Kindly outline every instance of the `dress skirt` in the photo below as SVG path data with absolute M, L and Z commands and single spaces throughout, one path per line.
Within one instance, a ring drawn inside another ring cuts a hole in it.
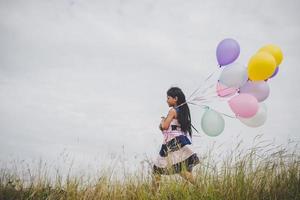
M 192 172 L 193 167 L 200 163 L 198 155 L 192 150 L 190 141 L 186 135 L 179 135 L 162 145 L 160 150 L 159 155 L 154 163 L 153 168 L 153 173 L 156 174 L 164 174 L 166 175 L 179 173 L 186 170 L 186 171 L 191 172 Z

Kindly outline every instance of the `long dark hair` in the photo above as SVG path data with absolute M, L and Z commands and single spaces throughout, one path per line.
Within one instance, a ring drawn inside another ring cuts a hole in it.
M 185 96 L 181 89 L 177 87 L 172 87 L 167 91 L 167 95 L 172 97 L 173 98 L 177 97 L 177 106 L 181 105 L 179 108 L 179 112 L 177 112 L 177 118 L 182 130 L 185 134 L 189 133 L 190 137 L 192 137 L 191 121 L 191 117 L 189 108 L 187 103 L 184 102 L 186 102 Z M 183 103 L 185 103 L 186 104 L 180 105 Z

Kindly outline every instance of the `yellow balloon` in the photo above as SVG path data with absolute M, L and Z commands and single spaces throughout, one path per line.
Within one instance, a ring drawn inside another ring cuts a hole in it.
M 283 59 L 283 54 L 280 48 L 280 47 L 277 46 L 272 44 L 267 44 L 269 45 L 266 45 L 260 48 L 258 52 L 265 51 L 271 54 L 272 54 L 276 61 L 276 65 L 279 66 L 280 62 L 281 63 Z
M 248 65 L 248 76 L 250 80 L 255 81 L 259 81 L 268 79 L 271 75 L 272 76 L 275 71 L 276 67 L 276 61 L 275 59 L 270 53 L 262 51 L 257 53 L 253 56 L 250 59 Z

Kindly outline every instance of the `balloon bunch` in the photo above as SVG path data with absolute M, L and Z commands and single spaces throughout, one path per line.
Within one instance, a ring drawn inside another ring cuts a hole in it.
M 217 94 L 218 98 L 223 98 L 227 100 L 229 106 L 235 115 L 233 118 L 237 118 L 244 124 L 250 127 L 259 127 L 265 123 L 267 116 L 267 108 L 263 101 L 269 97 L 270 89 L 267 81 L 276 76 L 279 70 L 279 65 L 281 64 L 283 57 L 282 51 L 278 46 L 271 44 L 266 45 L 260 48 L 249 60 L 247 67 L 237 62 L 236 61 L 240 53 L 240 46 L 236 40 L 229 38 L 221 41 L 217 46 L 216 55 L 219 67 L 222 71 L 215 87 L 216 87 L 215 91 Z M 202 129 L 208 136 L 218 136 L 224 129 L 225 125 L 222 113 L 204 105 L 205 111 L 202 117 L 201 124 Z M 198 97 L 193 99 L 200 101 L 204 99 Z M 225 98 L 231 98 L 228 100 Z

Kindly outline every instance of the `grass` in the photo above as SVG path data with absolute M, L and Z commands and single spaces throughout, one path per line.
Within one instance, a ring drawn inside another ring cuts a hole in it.
M 225 199 L 240 200 L 268 199 L 289 200 L 300 199 L 300 158 L 298 144 L 290 141 L 284 148 L 282 145 L 276 146 L 272 143 L 266 143 L 266 141 L 255 142 L 255 144 L 249 149 L 241 149 L 242 142 L 225 154 L 219 155 L 213 155 L 213 147 L 207 151 L 201 159 L 201 164 L 196 167 L 193 172 L 197 182 L 197 186 L 192 185 L 184 181 L 178 175 L 168 176 L 163 176 L 159 190 L 154 194 L 151 182 L 151 167 L 152 163 L 146 159 L 143 161 L 149 164 L 148 170 L 131 173 L 124 172 L 124 179 L 118 179 L 113 177 L 113 167 L 102 170 L 94 176 L 73 176 L 69 174 L 64 178 L 58 171 L 55 176 L 50 177 L 46 163 L 40 162 L 39 167 L 35 170 L 22 168 L 21 170 L 16 167 L 12 168 L 2 167 L 0 173 L 0 199 L 51 199 L 55 200 L 62 199 L 126 199 L 130 200 L 139 199 L 169 199 L 195 199 L 216 200 Z M 222 157 L 222 159 L 215 160 L 216 156 Z

